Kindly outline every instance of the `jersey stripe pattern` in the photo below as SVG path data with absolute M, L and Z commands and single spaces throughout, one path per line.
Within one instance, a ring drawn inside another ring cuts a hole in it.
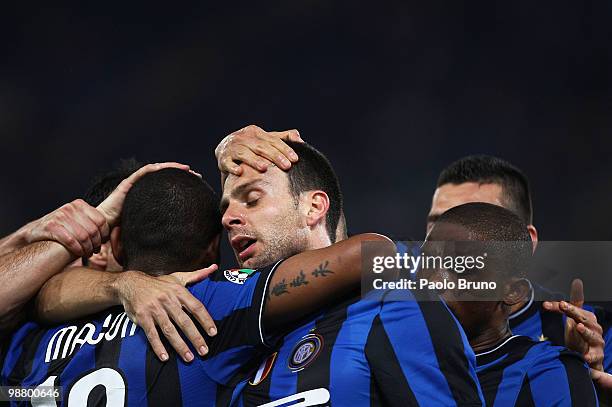
M 300 406 L 328 405 L 337 406 L 421 406 L 443 405 L 479 406 L 483 404 L 483 397 L 478 384 L 475 368 L 475 357 L 459 324 L 443 302 L 436 297 L 416 298 L 409 292 L 386 294 L 383 300 L 373 298 L 354 298 L 327 310 L 285 336 L 275 355 L 270 372 L 264 377 L 262 368 L 253 376 L 258 378 L 245 385 L 236 405 L 243 406 L 273 406 L 290 405 L 297 400 L 301 400 Z
M 2 385 L 35 387 L 42 384 L 62 387 L 62 400 L 50 405 L 75 406 L 137 405 L 142 406 L 194 405 L 203 406 L 227 405 L 230 401 L 233 389 L 232 379 L 243 366 L 256 365 L 265 346 L 260 323 L 264 297 L 270 277 L 277 265 L 255 272 L 248 270 L 233 270 L 219 271 L 209 278 L 189 288 L 192 294 L 204 304 L 215 321 L 219 332 L 214 338 L 206 337 L 210 352 L 203 358 L 191 349 L 197 359 L 187 364 L 173 353 L 167 362 L 161 362 L 151 349 L 143 331 L 131 322 L 120 306 L 82 320 L 48 329 L 31 322 L 21 327 L 14 335 L 9 345 L 0 378 Z M 173 351 L 166 341 L 165 346 L 168 351 Z
M 582 406 L 586 407 L 598 405 L 596 392 L 590 377 L 588 367 L 579 355 L 562 347 L 552 345 L 547 341 L 535 341 L 530 338 L 516 335 L 507 339 L 499 346 L 491 350 L 477 354 L 477 372 L 487 406 L 493 407 L 502 406 Z
M 543 307 L 543 302 L 535 299 L 546 299 L 557 301 L 564 299 L 562 295 L 548 290 L 537 284 L 532 283 L 532 295 L 530 301 L 520 310 L 511 315 L 509 321 L 510 327 L 513 334 L 527 336 L 536 341 L 543 341 L 548 340 L 554 345 L 561 346 L 565 346 L 565 338 L 564 334 L 565 330 L 566 319 L 564 315 L 554 312 L 547 311 Z M 612 313 L 609 309 L 610 304 L 602 303 L 596 304 L 585 304 L 583 308 L 594 313 L 603 329 L 603 335 L 605 343 L 604 352 L 604 370 L 612 375 L 612 331 L 609 329 L 612 324 Z
M 513 334 L 527 336 L 535 340 L 549 340 L 553 345 L 564 346 L 564 334 L 565 320 L 563 315 L 555 312 L 546 311 L 543 307 L 543 302 L 539 299 L 548 299 L 552 301 L 562 300 L 563 298 L 561 294 L 551 292 L 537 284 L 532 283 L 532 293 L 530 301 L 520 310 L 509 316 L 509 324 Z

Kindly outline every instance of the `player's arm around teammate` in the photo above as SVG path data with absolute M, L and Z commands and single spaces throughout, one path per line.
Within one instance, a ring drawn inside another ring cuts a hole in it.
M 184 286 L 201 280 L 216 269 L 216 265 L 204 269 L 186 273 L 175 273 L 171 275 L 153 278 L 143 273 L 134 271 L 119 273 L 101 271 L 83 267 L 71 267 L 55 275 L 42 286 L 34 303 L 34 313 L 39 322 L 50 324 L 62 322 L 100 311 L 114 305 L 124 305 L 131 319 L 143 326 L 148 335 L 157 336 L 156 326 L 160 326 L 163 332 L 169 332 L 170 318 L 182 329 L 201 354 L 207 353 L 206 343 L 184 309 L 190 311 L 211 336 L 217 332 L 214 322 L 205 308 Z M 106 200 L 102 202 L 98 208 L 107 220 L 111 231 L 106 237 L 119 229 L 112 229 L 118 222 L 125 197 L 132 185 L 145 174 L 165 168 L 174 167 L 185 170 L 190 170 L 188 166 L 176 163 L 148 164 L 124 180 Z M 181 355 L 185 355 L 188 348 L 177 333 L 169 338 L 170 342 Z M 61 270 L 68 264 L 55 253 L 48 252 L 47 258 L 58 261 Z M 157 349 L 159 357 L 163 360 L 168 359 L 167 352 L 163 348 Z M 158 336 L 156 341 L 161 345 Z
M 81 200 L 77 200 L 66 205 L 39 220 L 34 235 L 38 241 L 8 253 L 0 257 L 0 324 L 3 332 L 7 333 L 23 315 L 24 307 L 46 281 L 80 256 L 93 254 L 99 247 L 102 242 L 108 239 L 110 229 L 117 221 L 117 212 L 114 206 L 120 205 L 131 185 L 141 176 L 148 172 L 170 166 L 188 169 L 188 167 L 173 163 L 145 166 L 132 178 L 126 180 L 116 193 L 96 209 Z
M 54 241 L 59 242 L 72 252 L 84 255 L 88 254 L 85 249 L 92 237 L 87 234 L 83 234 L 79 233 L 83 227 L 76 224 L 75 213 L 84 211 L 83 200 L 77 199 L 51 212 L 40 218 L 28 223 L 20 228 L 15 232 L 1 239 L 0 240 L 0 257 L 25 247 L 35 242 L 46 241 Z M 68 224 L 63 225 L 64 221 Z
M 154 278 L 135 271 L 115 274 L 79 268 L 73 268 L 51 279 L 40 292 L 37 302 L 38 316 L 47 322 L 57 322 L 95 312 L 113 305 L 123 305 L 132 320 L 143 327 L 156 354 L 163 360 L 167 358 L 167 353 L 157 333 L 156 324 L 177 352 L 184 356 L 189 349 L 170 321 L 175 322 L 199 352 L 206 343 L 182 307 L 194 314 L 209 334 L 214 334 L 212 321 L 200 303 L 195 300 L 182 285 L 202 278 L 204 271 L 181 275 L 182 282 L 170 277 Z M 320 307 L 328 301 L 349 290 L 357 288 L 360 280 L 360 252 L 362 240 L 381 240 L 389 242 L 389 249 L 394 247 L 389 240 L 379 235 L 370 234 L 355 237 L 333 247 L 300 255 L 302 260 L 288 260 L 276 271 L 270 287 L 283 287 L 283 280 L 290 282 L 298 278 L 302 279 L 302 270 L 317 269 L 324 263 L 326 273 L 320 273 L 309 282 L 307 277 L 298 288 L 286 283 L 286 289 L 278 291 L 284 294 L 296 291 L 296 295 L 279 295 L 269 301 L 263 318 L 278 327 L 284 321 L 284 317 L 294 320 Z M 85 289 L 90 294 L 84 298 L 82 293 Z M 202 318 L 198 318 L 198 313 L 203 313 Z M 296 261 L 301 262 L 298 269 Z M 200 354 L 207 353 L 205 349 Z
M 216 269 L 210 268 L 189 273 L 175 273 L 169 276 L 153 277 L 137 271 L 114 273 L 73 267 L 51 279 L 43 288 L 37 299 L 37 311 L 43 315 L 47 313 L 47 322 L 58 322 L 70 318 L 77 318 L 114 305 L 123 305 L 131 320 L 143 328 L 154 351 L 161 360 L 168 360 L 168 354 L 159 337 L 156 326 L 160 327 L 163 334 L 178 354 L 184 355 L 190 350 L 177 331 L 169 326 L 174 321 L 202 356 L 208 352 L 204 338 L 184 311 L 183 307 L 196 317 L 212 337 L 217 332 L 213 322 L 204 306 L 183 286 L 200 280 Z M 393 243 L 384 236 L 370 233 L 355 236 L 325 248 L 301 253 L 286 260 L 277 268 L 270 281 L 263 319 L 267 331 L 271 331 L 289 322 L 294 321 L 359 288 L 361 264 L 361 242 L 366 241 L 379 241 L 389 243 L 380 247 L 387 255 L 395 250 Z M 320 273 L 305 275 L 303 270 L 321 270 Z M 299 280 L 300 284 L 289 284 Z M 45 313 L 45 307 L 51 310 Z M 89 295 L 83 296 L 84 290 Z
M 0 258 L 0 315 L 0 330 L 6 333 L 22 319 L 25 305 L 48 279 L 60 271 L 69 263 L 78 257 L 92 255 L 101 242 L 108 238 L 109 228 L 106 220 L 102 214 L 82 200 L 78 199 L 59 208 L 40 219 L 25 226 L 18 233 L 31 242 L 6 253 Z
M 288 170 L 299 158 L 290 147 L 285 144 L 282 140 L 302 141 L 299 132 L 295 130 L 268 132 L 255 125 L 249 125 L 225 137 L 215 150 L 219 168 L 223 174 L 231 173 L 239 176 L 242 172 L 241 162 L 263 172 L 271 165 L 275 165 L 284 170 Z M 601 390 L 612 393 L 612 381 L 607 374 L 603 375 L 604 344 L 602 327 L 593 313 L 583 308 L 584 298 L 582 282 L 572 284 L 572 295 L 569 302 L 545 302 L 544 307 L 547 311 L 561 313 L 566 316 L 565 339 L 567 347 L 583 355 L 592 370 L 592 374 L 595 382 Z

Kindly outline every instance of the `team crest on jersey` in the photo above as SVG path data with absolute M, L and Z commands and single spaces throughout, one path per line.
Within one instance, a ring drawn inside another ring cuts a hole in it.
M 244 284 L 248 277 L 256 270 L 250 269 L 230 269 L 224 271 L 224 275 L 227 280 L 234 283 L 239 284 Z
M 263 361 L 257 371 L 253 377 L 249 382 L 250 385 L 255 386 L 263 382 L 271 371 L 277 356 L 277 351 Z
M 323 346 L 323 339 L 320 335 L 311 333 L 303 337 L 295 346 L 290 354 L 290 357 L 288 361 L 288 365 L 289 369 L 295 372 L 302 370 L 312 363 L 318 356 Z

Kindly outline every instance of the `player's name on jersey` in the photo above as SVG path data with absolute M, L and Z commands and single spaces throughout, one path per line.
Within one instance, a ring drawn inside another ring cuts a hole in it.
M 130 320 L 124 311 L 115 315 L 109 313 L 103 323 L 100 332 L 96 332 L 96 326 L 89 322 L 84 324 L 77 333 L 78 325 L 72 325 L 61 328 L 51 337 L 47 346 L 45 358 L 45 363 L 48 363 L 59 358 L 63 359 L 69 356 L 76 350 L 86 344 L 95 346 L 102 341 L 111 341 L 115 339 L 119 339 L 134 335 L 138 326 Z
M 394 281 L 385 281 L 382 279 L 373 279 L 373 288 L 377 290 L 413 290 L 418 289 L 441 290 L 452 290 L 456 289 L 463 290 L 494 290 L 498 287 L 495 281 L 470 281 L 466 279 L 459 278 L 457 281 L 447 280 L 430 280 L 423 278 L 417 280 L 401 279 Z

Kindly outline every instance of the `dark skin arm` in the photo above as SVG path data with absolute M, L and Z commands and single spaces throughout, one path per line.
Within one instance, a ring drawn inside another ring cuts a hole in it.
M 185 356 L 189 349 L 170 321 L 171 318 L 187 336 L 196 349 L 206 345 L 198 330 L 190 326 L 190 318 L 183 318 L 183 307 L 191 312 L 206 327 L 215 326 L 201 303 L 194 298 L 183 286 L 201 279 L 198 275 L 201 271 L 190 273 L 176 273 L 168 276 L 154 277 L 135 271 L 112 273 L 80 268 L 64 272 L 48 282 L 39 295 L 56 302 L 54 311 L 45 313 L 39 302 L 37 310 L 44 312 L 48 321 L 52 315 L 57 323 L 68 314 L 72 318 L 82 317 L 92 312 L 116 305 L 123 305 L 132 320 L 143 328 L 154 351 L 161 360 L 167 360 L 168 355 L 154 326 L 158 325 L 173 347 L 187 361 L 193 359 L 193 355 Z M 361 277 L 361 243 L 366 240 L 385 242 L 380 249 L 385 253 L 375 255 L 392 255 L 396 252 L 393 242 L 381 235 L 371 233 L 358 235 L 325 248 L 301 253 L 286 260 L 279 266 L 272 277 L 268 288 L 263 320 L 266 330 L 272 331 L 290 322 L 296 321 L 359 288 Z M 86 302 L 82 299 L 57 305 L 58 296 L 76 298 L 76 283 L 82 282 L 90 294 Z M 66 289 L 71 295 L 59 295 Z M 154 322 L 163 319 L 165 323 Z
M 361 260 L 360 253 L 362 240 L 381 240 L 389 243 L 388 252 L 395 254 L 395 246 L 385 237 L 373 233 L 356 236 L 326 248 L 302 253 L 287 259 L 276 271 L 272 279 L 264 316 L 264 321 L 269 328 L 282 325 L 290 318 L 294 321 L 293 315 L 303 316 L 321 307 L 357 286 L 360 280 Z M 266 171 L 270 165 L 275 165 L 284 170 L 290 169 L 292 163 L 296 163 L 299 158 L 283 140 L 303 142 L 297 130 L 291 130 L 276 132 L 268 132 L 255 125 L 249 125 L 227 136 L 220 142 L 215 151 L 223 185 L 227 172 L 239 176 L 242 172 L 242 163 L 250 166 L 262 172 Z
M 320 249 L 304 252 L 293 256 L 284 261 L 277 269 L 271 279 L 267 294 L 267 299 L 264 310 L 263 321 L 267 330 L 274 330 L 293 322 L 324 307 L 353 292 L 360 287 L 362 267 L 362 257 L 361 246 L 363 241 L 374 241 L 381 242 L 380 248 L 381 252 L 374 255 L 391 256 L 395 255 L 395 246 L 391 240 L 384 236 L 372 233 L 367 233 L 354 236 L 330 246 Z
M 172 322 L 183 332 L 202 357 L 209 351 L 204 339 L 187 312 L 191 313 L 210 336 L 216 335 L 216 328 L 212 319 L 204 306 L 184 287 L 202 280 L 216 270 L 216 265 L 207 268 L 190 272 L 179 272 L 156 278 L 138 271 L 109 272 L 80 267 L 70 268 L 50 279 L 41 289 L 36 299 L 34 308 L 38 321 L 47 324 L 55 324 L 89 315 L 117 305 L 122 305 L 133 322 L 142 327 L 153 349 L 162 361 L 168 360 L 168 353 L 161 341 L 157 328 L 158 327 L 179 355 L 187 362 L 193 360 L 193 356 Z M 87 291 L 87 296 L 80 295 Z
M 38 319 L 46 323 L 62 322 L 68 319 L 87 315 L 113 305 L 124 305 L 130 317 L 134 322 L 143 326 L 159 357 L 163 360 L 168 358 L 159 338 L 155 325 L 159 325 L 163 333 L 169 336 L 170 342 L 175 348 L 184 343 L 171 322 L 170 317 L 191 338 L 191 332 L 198 332 L 183 308 L 189 310 L 201 323 L 210 335 L 214 335 L 214 323 L 201 303 L 194 298 L 183 286 L 187 283 L 201 279 L 214 270 L 210 268 L 191 273 L 178 273 L 158 279 L 147 280 L 148 276 L 138 272 L 114 273 L 106 273 L 84 268 L 68 270 L 50 279 L 40 291 L 35 303 L 35 309 Z M 162 163 L 146 165 L 121 182 L 117 188 L 98 206 L 97 210 L 110 228 L 118 224 L 123 203 L 128 192 L 135 182 L 147 173 L 171 167 L 186 170 L 201 178 L 187 166 L 179 163 Z M 207 349 L 204 341 L 198 333 L 199 341 L 192 341 L 201 354 L 206 353 Z M 176 350 L 187 360 L 194 358 L 185 346 Z M 133 308 L 126 298 L 145 299 Z M 148 294 L 143 296 L 138 295 L 138 288 L 142 289 Z M 139 284 L 144 278 L 145 284 Z M 62 269 L 69 263 L 64 263 Z

